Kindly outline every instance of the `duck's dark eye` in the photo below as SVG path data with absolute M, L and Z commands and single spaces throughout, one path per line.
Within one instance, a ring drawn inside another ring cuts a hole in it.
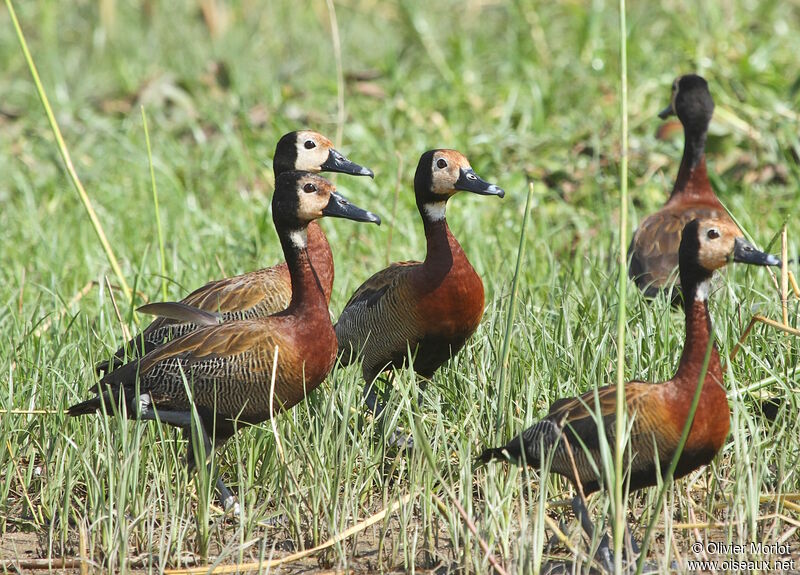
M 306 183 L 303 187 L 304 192 L 309 193 L 313 193 L 317 191 L 317 189 L 315 185 L 311 183 Z
M 720 237 L 719 231 L 713 228 L 707 232 L 707 237 L 712 240 Z
M 443 169 L 447 167 L 447 163 L 446 160 L 439 158 L 441 159 L 438 159 L 436 164 L 439 169 Z
M 304 147 L 309 150 L 314 148 L 316 147 L 316 143 L 312 140 L 306 140 L 304 143 Z

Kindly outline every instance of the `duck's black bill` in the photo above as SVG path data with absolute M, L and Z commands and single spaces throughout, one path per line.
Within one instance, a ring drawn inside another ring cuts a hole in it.
M 765 266 L 781 266 L 781 260 L 775 256 L 758 250 L 744 238 L 737 238 L 735 241 L 733 259 L 734 262 Z
M 663 120 L 664 120 L 671 116 L 675 115 L 675 113 L 674 108 L 672 103 L 669 104 L 669 105 L 660 112 L 659 111 L 658 117 Z
M 459 175 L 458 179 L 454 186 L 456 190 L 466 191 L 482 195 L 494 195 L 503 198 L 505 193 L 504 190 L 494 184 L 485 181 L 481 178 L 471 169 L 461 169 Z
M 353 204 L 337 192 L 331 194 L 328 204 L 322 211 L 323 216 L 344 218 L 359 222 L 375 223 L 380 225 L 381 221 L 380 217 Z
M 371 170 L 351 161 L 335 149 L 331 149 L 329 153 L 328 157 L 321 167 L 322 171 L 343 173 L 345 174 L 361 176 L 368 176 L 373 179 L 375 174 Z

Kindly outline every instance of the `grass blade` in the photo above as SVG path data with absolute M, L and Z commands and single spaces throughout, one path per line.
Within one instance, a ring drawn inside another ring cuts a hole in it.
M 528 192 L 523 217 L 519 240 L 517 259 L 512 283 L 509 306 L 506 318 L 506 324 L 501 353 L 501 360 L 498 369 L 498 407 L 495 426 L 496 432 L 495 440 L 499 443 L 503 438 L 510 434 L 508 422 L 504 415 L 508 412 L 506 393 L 507 364 L 510 351 L 510 344 L 516 310 L 517 297 L 520 275 L 524 253 L 527 223 L 533 190 L 533 183 L 529 182 Z
M 628 120 L 627 85 L 627 49 L 626 4 L 625 0 L 620 0 L 619 6 L 620 48 L 620 105 L 621 127 L 620 192 L 618 296 L 619 302 L 617 333 L 617 372 L 614 468 L 614 522 L 613 526 L 614 542 L 614 566 L 617 573 L 622 573 L 622 557 L 626 504 L 624 497 L 624 484 L 623 469 L 626 420 L 625 389 L 625 343 L 626 327 L 627 251 L 626 247 L 628 197 Z
M 154 172 L 150 140 L 145 110 L 142 104 L 141 111 L 148 158 L 153 197 L 154 207 L 160 254 L 161 287 L 163 301 L 167 301 L 166 272 L 166 264 L 163 234 L 161 222 L 157 189 Z
M 342 142 L 344 124 L 346 115 L 345 112 L 344 76 L 343 69 L 341 44 L 335 6 L 333 0 L 326 0 L 331 29 L 331 38 L 336 67 L 337 87 L 337 126 L 335 140 L 335 146 L 340 146 Z
M 94 209 L 90 199 L 81 182 L 74 167 L 70 154 L 61 133 L 48 99 L 18 20 L 11 0 L 6 0 L 6 4 L 22 50 L 36 87 L 37 92 L 44 108 L 62 158 L 71 181 L 77 191 L 91 221 L 93 227 L 104 250 L 108 260 L 127 299 L 132 302 L 133 293 L 127 283 L 111 246 L 107 239 L 101 223 Z

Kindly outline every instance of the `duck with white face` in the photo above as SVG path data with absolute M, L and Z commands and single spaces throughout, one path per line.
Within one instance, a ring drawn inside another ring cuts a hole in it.
M 728 219 L 698 219 L 688 223 L 683 232 L 690 231 L 688 236 L 682 237 L 679 255 L 679 269 L 682 286 L 686 282 L 687 288 L 684 295 L 687 307 L 693 299 L 703 301 L 707 299 L 713 273 L 729 263 L 742 263 L 761 266 L 779 266 L 781 261 L 776 256 L 760 251 L 744 238 L 738 226 Z
M 429 181 L 425 181 L 427 174 L 423 175 L 418 172 L 415 178 L 415 185 L 416 201 L 422 215 L 433 221 L 444 219 L 445 215 L 446 202 L 452 197 L 460 192 L 464 191 L 482 195 L 492 195 L 503 198 L 505 193 L 501 188 L 484 180 L 476 174 L 466 157 L 456 150 L 439 149 L 431 152 Z M 420 178 L 420 190 L 417 189 L 417 178 Z M 424 163 L 428 168 L 428 159 Z
M 263 317 L 286 308 L 292 294 L 287 264 L 282 263 L 235 276 L 211 281 L 192 292 L 179 303 L 212 312 L 222 312 L 225 320 Z M 336 149 L 328 138 L 314 130 L 300 130 L 287 133 L 277 143 L 273 160 L 273 169 L 276 182 L 282 173 L 300 170 L 311 173 L 336 172 L 351 175 L 373 177 L 373 171 L 351 161 Z M 197 326 L 189 322 L 157 318 L 142 333 L 138 334 L 116 351 L 111 361 L 102 361 L 95 366 L 98 375 L 137 356 L 141 356 L 166 341 L 192 331 Z M 334 279 L 333 260 L 330 246 L 321 227 L 314 220 L 307 228 L 309 254 L 329 302 Z
M 679 478 L 710 463 L 723 446 L 729 431 L 730 414 L 719 353 L 714 343 L 707 301 L 714 272 L 732 262 L 763 266 L 778 266 L 780 258 L 758 250 L 744 238 L 738 227 L 727 219 L 694 219 L 683 227 L 679 251 L 679 272 L 685 303 L 685 343 L 675 375 L 670 380 L 653 383 L 638 380 L 627 382 L 624 387 L 626 410 L 628 414 L 630 442 L 626 450 L 626 477 L 630 491 L 657 485 L 670 467 L 689 417 L 690 408 L 703 374 L 697 409 L 674 472 L 674 479 Z M 579 493 L 573 501 L 573 510 L 591 540 L 594 535 L 594 528 L 579 489 L 587 496 L 605 488 L 599 435 L 602 428 L 609 446 L 614 446 L 617 385 L 607 385 L 577 397 L 559 399 L 553 403 L 547 415 L 503 446 L 484 450 L 478 461 L 508 460 L 538 469 L 543 459 L 552 455 L 550 470 L 569 479 Z M 604 565 L 613 571 L 613 559 L 607 536 L 602 536 L 598 554 Z M 631 548 L 636 555 L 638 551 L 631 538 Z M 598 423 L 598 416 L 604 421 L 601 429 Z
M 132 419 L 155 420 L 187 430 L 194 429 L 200 434 L 206 456 L 235 433 L 239 423 L 258 424 L 299 403 L 325 379 L 336 359 L 337 343 L 326 299 L 307 249 L 307 229 L 310 223 L 324 217 L 342 218 L 357 222 L 380 224 L 380 217 L 349 202 L 325 178 L 306 172 L 285 172 L 278 177 L 272 204 L 273 218 L 290 274 L 292 293 L 288 308 L 278 313 L 259 318 L 224 321 L 221 313 L 197 309 L 179 302 L 150 304 L 139 311 L 197 325 L 196 329 L 155 348 L 145 355 L 106 374 L 91 390 L 95 397 L 72 406 L 67 413 L 72 416 L 88 415 L 104 409 L 106 413 L 122 412 Z M 235 497 L 219 478 L 216 486 L 225 509 L 235 508 Z M 193 442 L 189 440 L 187 458 L 190 474 L 202 459 L 196 457 Z M 199 415 L 199 427 L 193 412 Z
M 286 171 L 299 170 L 313 173 L 326 172 L 342 173 L 350 175 L 374 177 L 374 173 L 369 169 L 353 162 L 336 149 L 331 141 L 323 135 L 313 130 L 301 130 L 285 134 L 277 144 L 275 156 L 273 162 L 273 168 L 277 175 Z
M 457 150 L 435 149 L 424 153 L 420 158 L 414 178 L 415 199 L 424 227 L 427 249 L 424 261 L 397 262 L 376 273 L 364 282 L 352 296 L 342 312 L 336 325 L 340 357 L 344 365 L 354 362 L 360 362 L 365 383 L 364 394 L 365 403 L 372 412 L 381 413 L 383 406 L 375 391 L 375 380 L 384 371 L 405 366 L 412 355 L 412 367 L 420 377 L 421 390 L 440 367 L 459 352 L 478 327 L 484 310 L 484 290 L 482 280 L 470 263 L 458 241 L 451 232 L 446 220 L 446 207 L 449 199 L 461 192 L 468 192 L 480 195 L 503 197 L 505 192 L 498 186 L 484 180 L 476 174 L 467 158 Z

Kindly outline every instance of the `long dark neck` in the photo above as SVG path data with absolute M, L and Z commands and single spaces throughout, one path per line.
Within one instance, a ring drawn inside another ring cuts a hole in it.
M 712 326 L 708 306 L 707 298 L 711 280 L 710 276 L 699 281 L 681 277 L 681 283 L 683 292 L 686 323 L 685 344 L 675 378 L 693 389 L 699 380 L 700 375 L 709 343 L 713 346 L 706 376 L 713 376 L 721 385 L 722 377 L 720 358 L 716 346 L 712 341 Z
M 707 127 L 698 128 L 685 127 L 685 142 L 684 151 L 678 174 L 671 194 L 670 199 L 680 194 L 694 194 L 698 195 L 713 194 L 707 175 L 705 156 L 705 147 L 707 135 Z
M 307 236 L 308 240 L 307 249 L 312 265 L 318 276 L 326 297 L 326 302 L 330 301 L 334 279 L 334 268 L 332 251 L 328 241 L 321 227 L 316 221 L 311 221 L 307 228 Z
M 301 312 L 324 310 L 327 316 L 327 305 L 321 281 L 310 259 L 307 247 L 307 236 L 306 229 L 300 230 L 279 230 L 278 232 L 290 275 L 292 294 L 290 304 L 285 313 L 291 314 Z
M 455 241 L 449 230 L 444 214 L 444 204 L 441 208 L 441 217 L 434 217 L 424 208 L 420 209 L 422 216 L 427 246 L 426 257 L 423 265 L 426 275 L 433 276 L 431 280 L 441 279 L 449 271 L 453 264 L 455 253 L 454 247 L 451 243 L 451 239 Z

